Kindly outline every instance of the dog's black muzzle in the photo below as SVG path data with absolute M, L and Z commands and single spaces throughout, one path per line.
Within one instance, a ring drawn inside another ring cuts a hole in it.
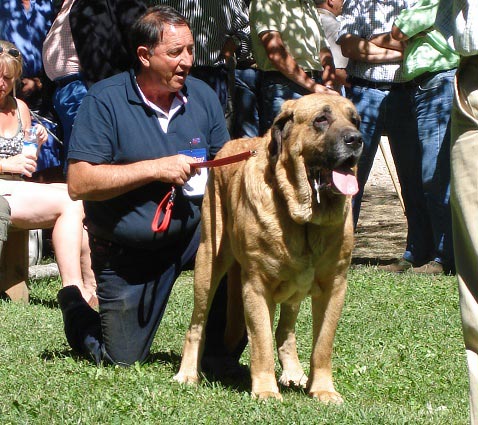
M 354 130 L 348 130 L 340 133 L 335 141 L 333 151 L 335 152 L 328 158 L 332 160 L 328 168 L 333 169 L 343 168 L 344 169 L 351 168 L 357 165 L 359 159 L 363 149 L 363 138 L 361 132 Z

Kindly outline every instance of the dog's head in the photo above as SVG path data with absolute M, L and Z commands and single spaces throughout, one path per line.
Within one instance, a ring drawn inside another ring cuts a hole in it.
M 358 189 L 355 171 L 363 146 L 362 134 L 358 131 L 360 120 L 359 115 L 351 102 L 342 97 L 314 94 L 295 100 L 285 102 L 271 129 L 268 155 L 270 165 L 276 177 L 279 188 L 284 195 L 292 218 L 297 222 L 301 223 L 313 221 L 313 209 L 331 197 L 343 197 L 355 194 Z

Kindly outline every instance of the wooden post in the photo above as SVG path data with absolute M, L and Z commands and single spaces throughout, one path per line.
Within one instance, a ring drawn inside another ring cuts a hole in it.
M 29 302 L 29 290 L 27 285 L 29 268 L 29 231 L 10 227 L 8 235 L 8 240 L 4 243 L 2 257 L 0 260 L 0 292 L 5 292 L 12 301 L 21 301 L 27 303 Z

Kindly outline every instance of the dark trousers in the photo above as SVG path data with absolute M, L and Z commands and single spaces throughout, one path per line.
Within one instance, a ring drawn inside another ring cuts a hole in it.
M 152 343 L 161 321 L 174 283 L 183 270 L 193 262 L 200 240 L 200 225 L 194 233 L 166 249 L 158 251 L 147 251 L 123 247 L 90 235 L 92 262 L 98 285 L 97 290 L 101 323 L 102 344 L 91 344 L 91 350 L 101 349 L 101 353 L 88 353 L 95 359 L 101 358 L 109 363 L 130 365 L 137 361 L 144 362 L 149 356 Z M 224 281 L 220 286 L 213 303 L 206 333 L 206 354 L 213 356 L 222 356 L 226 354 L 223 342 L 225 323 L 225 308 L 227 297 L 227 289 Z M 191 313 L 194 302 L 191 298 Z M 238 359 L 238 354 L 234 352 L 234 357 Z
M 192 68 L 190 74 L 195 77 L 207 83 L 216 93 L 223 108 L 224 114 L 226 111 L 228 96 L 228 76 L 226 68 L 223 66 L 211 67 L 213 66 L 198 66 Z

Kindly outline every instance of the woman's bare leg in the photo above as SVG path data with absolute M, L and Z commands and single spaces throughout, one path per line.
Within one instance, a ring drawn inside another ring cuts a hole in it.
M 25 229 L 48 228 L 53 227 L 52 240 L 63 286 L 77 285 L 85 298 L 88 302 L 92 295 L 91 291 L 92 279 L 91 265 L 89 261 L 89 248 L 83 234 L 86 233 L 83 228 L 82 222 L 84 215 L 82 202 L 71 200 L 68 194 L 66 185 L 57 184 L 53 185 L 27 182 L 10 182 L 10 195 L 6 196 L 11 208 L 11 219 L 14 226 Z M 84 286 L 83 276 L 88 279 L 88 289 Z

